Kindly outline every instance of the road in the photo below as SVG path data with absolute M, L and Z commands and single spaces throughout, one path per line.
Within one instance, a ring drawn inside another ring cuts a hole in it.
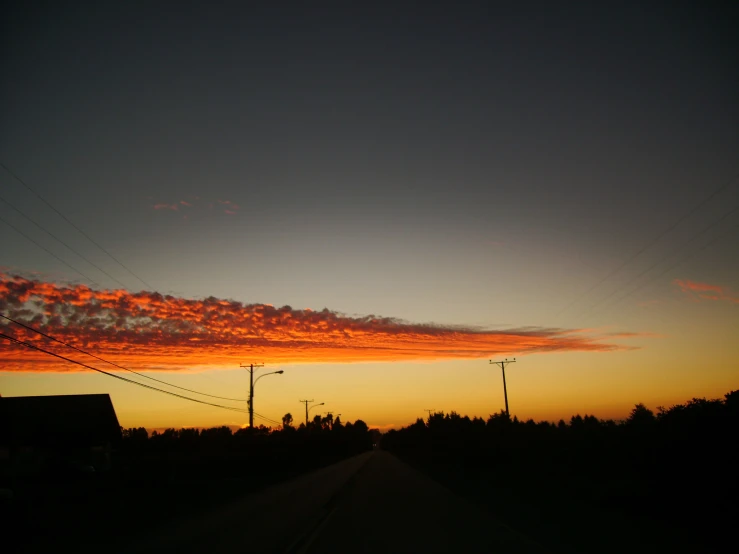
M 207 516 L 174 524 L 143 544 L 130 545 L 123 550 L 127 554 L 182 552 L 293 554 L 401 553 L 541 553 L 545 551 L 506 527 L 483 510 L 474 506 L 388 453 L 377 450 L 352 458 L 246 497 L 212 512 Z

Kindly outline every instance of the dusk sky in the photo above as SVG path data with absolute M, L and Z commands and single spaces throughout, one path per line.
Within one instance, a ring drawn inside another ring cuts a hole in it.
M 718 397 L 739 387 L 739 48 L 737 6 L 731 2 L 649 2 L 381 3 L 126 2 L 121 4 L 14 2 L 1 20 L 0 161 L 45 201 L 0 167 L 0 312 L 116 363 L 176 385 L 218 396 L 247 398 L 249 376 L 238 364 L 265 363 L 263 372 L 284 370 L 257 383 L 255 411 L 277 421 L 288 411 L 301 421 L 303 398 L 326 403 L 321 409 L 382 428 L 408 424 L 432 409 L 486 417 L 504 407 L 500 369 L 488 359 L 518 358 L 507 371 L 511 415 L 553 420 L 579 413 L 623 419 L 635 402 L 668 406 L 696 396 Z M 4 396 L 109 392 L 123 427 L 245 425 L 249 416 L 148 391 L 1 340 L 0 393 Z M 118 369 L 32 335 L 3 320 L 0 331 L 119 375 Z M 108 252 L 78 232 L 59 212 Z M 22 213 L 85 258 L 48 235 Z M 245 409 L 244 402 L 213 401 Z

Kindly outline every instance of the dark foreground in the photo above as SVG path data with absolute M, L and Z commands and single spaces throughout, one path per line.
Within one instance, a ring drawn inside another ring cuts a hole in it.
M 161 498 L 167 489 L 152 490 L 148 500 L 159 497 L 155 504 L 159 509 L 176 511 L 177 516 L 172 519 L 170 512 L 152 516 L 152 506 L 144 502 L 125 513 L 116 505 L 85 506 L 69 504 L 58 514 L 61 519 L 74 528 L 58 534 L 48 526 L 9 528 L 4 540 L 9 552 L 47 552 L 55 550 L 81 552 L 104 551 L 123 554 L 191 552 L 227 553 L 240 552 L 297 554 L 394 552 L 537 553 L 545 550 L 503 525 L 485 510 L 479 509 L 387 452 L 374 450 L 236 499 L 213 502 L 189 514 L 182 510 L 174 498 Z M 100 526 L 84 515 L 92 510 L 111 520 L 113 526 Z
M 568 424 L 511 420 L 504 412 L 492 416 L 487 420 L 437 413 L 410 426 L 384 435 L 381 446 L 472 502 L 484 507 L 500 520 L 560 554 L 652 554 L 656 552 L 723 552 L 737 550 L 736 528 L 739 486 L 739 392 L 735 391 L 718 400 L 696 399 L 667 408 L 658 408 L 658 414 L 639 404 L 623 422 L 599 420 L 593 416 L 573 416 Z
M 305 553 L 322 554 L 408 552 L 445 553 L 449 552 L 486 553 L 492 552 L 533 553 L 545 551 L 500 523 L 487 512 L 476 508 L 450 491 L 388 453 L 380 450 L 360 455 L 214 510 L 206 516 L 180 521 L 146 541 L 128 545 L 123 551 L 127 554 L 174 552 L 215 552 Z
M 55 502 L 59 517 L 69 528 L 65 530 L 48 525 L 17 527 L 8 526 L 4 543 L 13 546 L 8 552 L 48 552 L 53 550 L 89 552 L 104 550 L 113 554 L 161 554 L 179 552 L 231 553 L 236 552 L 310 554 L 422 552 L 426 553 L 663 552 L 713 552 L 719 536 L 730 533 L 730 515 L 715 524 L 713 536 L 701 536 L 695 532 L 699 527 L 664 521 L 641 526 L 596 503 L 586 503 L 588 483 L 558 482 L 549 475 L 526 479 L 523 474 L 469 473 L 442 470 L 430 460 L 413 466 L 382 450 L 373 450 L 255 492 L 226 496 L 226 492 L 182 489 L 177 497 L 164 485 L 152 489 L 139 503 L 87 505 Z M 658 505 L 632 506 L 634 512 L 665 508 Z M 544 481 L 550 483 L 546 489 L 539 488 Z M 95 511 L 98 519 L 85 517 Z

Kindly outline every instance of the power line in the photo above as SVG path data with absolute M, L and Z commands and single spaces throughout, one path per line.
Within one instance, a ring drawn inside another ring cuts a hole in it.
M 92 279 L 58 256 L 27 235 L 19 229 L 6 220 L 0 216 L 0 220 L 19 234 L 37 246 L 66 266 L 84 278 L 92 284 L 95 285 L 98 284 Z
M 626 294 L 621 296 L 609 305 L 611 306 L 606 306 L 605 310 L 612 308 L 615 304 L 637 292 L 679 265 L 686 262 L 699 252 L 721 239 L 738 226 L 735 225 L 724 232 L 717 236 L 692 252 L 686 257 L 679 259 L 674 263 L 666 268 L 660 273 L 634 288 Z M 699 233 L 688 241 L 689 242 L 706 232 L 731 214 L 736 213 L 739 209 L 739 205 L 708 227 L 704 229 Z M 670 254 L 658 263 L 653 265 L 651 269 L 672 255 Z
M 22 179 L 3 163 L 1 161 L 0 164 L 14 179 L 20 183 L 29 191 L 37 197 L 88 240 L 139 281 L 149 290 L 156 290 L 116 258 L 108 251 L 95 241 L 86 233 L 70 220 L 62 213 L 31 187 Z
M 683 215 L 676 221 L 658 235 L 650 242 L 612 271 L 596 283 L 582 295 L 576 297 L 556 314 L 555 317 L 559 317 L 563 313 L 573 306 L 577 301 L 585 297 L 602 284 L 619 272 L 630 263 L 655 244 L 663 237 L 677 227 L 725 189 L 735 180 L 739 178 L 739 174 L 736 174 L 716 189 L 706 198 Z
M 727 218 L 735 213 L 739 210 L 739 204 L 737 206 L 704 228 L 699 232 L 693 235 L 690 239 L 679 246 L 664 257 L 656 262 L 636 276 L 631 279 L 621 287 L 617 288 L 604 298 L 591 307 L 585 315 L 589 314 L 598 306 L 604 303 L 616 293 L 621 291 L 665 261 L 681 250 L 686 246 L 704 234 Z M 664 274 L 664 272 L 656 276 L 658 277 Z M 618 300 L 626 296 L 622 296 L 617 299 Z M 667 271 L 673 267 L 672 265 Z
M 138 382 L 100 369 L 53 352 L 49 351 L 27 342 L 5 334 L 0 332 L 0 337 L 9 340 L 14 343 L 24 346 L 30 349 L 36 350 L 51 356 L 67 361 L 108 376 L 155 391 L 179 398 L 202 404 L 239 412 L 246 413 L 246 410 L 237 408 L 208 402 L 192 398 Z
M 282 423 L 262 415 L 255 412 L 254 411 L 254 415 L 260 418 L 269 422 L 277 425 L 281 425 Z
M 78 252 L 62 240 L 46 229 L 7 200 L 0 195 L 0 201 L 1 201 L 10 207 L 45 233 L 89 264 L 124 288 L 128 287 L 120 281 Z
M 155 381 L 171 387 L 187 391 L 193 393 L 223 400 L 243 402 L 247 399 L 238 399 L 218 396 L 209 394 L 178 386 L 146 375 L 125 367 L 79 348 L 75 346 L 50 335 L 7 316 L 8 315 L 0 314 L 1 317 L 15 324 L 40 335 L 49 340 L 56 342 L 76 351 L 123 370 L 137 375 L 141 377 Z

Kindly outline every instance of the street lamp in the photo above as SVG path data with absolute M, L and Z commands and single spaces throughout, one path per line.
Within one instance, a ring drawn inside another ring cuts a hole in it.
M 308 408 L 306 403 L 307 410 L 306 408 L 306 426 L 308 425 L 309 411 L 318 406 L 322 406 L 326 404 L 322 402 L 323 403 L 318 403 L 313 405 L 309 407 Z
M 275 374 L 283 374 L 284 372 L 284 370 L 280 370 L 272 372 L 271 372 L 260 375 L 254 382 L 254 384 L 255 386 L 259 379 L 268 375 Z
M 254 410 L 253 406 L 254 390 L 255 383 L 264 376 L 276 374 L 283 374 L 284 370 L 280 370 L 266 373 L 261 375 L 254 381 L 254 370 L 264 366 L 263 364 L 250 364 L 247 366 L 242 364 L 240 367 L 248 369 L 250 373 L 250 388 L 248 404 L 249 406 L 249 427 L 253 429 Z

